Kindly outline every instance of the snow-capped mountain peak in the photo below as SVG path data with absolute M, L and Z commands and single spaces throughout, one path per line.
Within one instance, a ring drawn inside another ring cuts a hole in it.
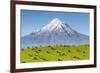
M 54 18 L 52 21 L 41 29 L 41 32 L 49 32 L 47 31 L 52 32 L 56 31 L 59 32 L 57 31 L 62 32 L 66 32 L 72 34 L 73 34 L 74 30 L 70 28 L 71 27 L 67 24 L 66 24 L 58 18 Z
M 63 28 L 60 26 L 64 26 L 64 22 L 63 22 L 59 19 L 58 18 L 54 18 L 51 22 L 42 28 L 42 30 L 46 30 L 45 31 L 47 30 L 51 31 L 55 29 L 56 28 L 60 28 L 58 29 Z

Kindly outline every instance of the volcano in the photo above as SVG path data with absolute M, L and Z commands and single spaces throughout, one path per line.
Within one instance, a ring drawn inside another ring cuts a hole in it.
M 28 35 L 21 37 L 21 48 L 31 47 L 42 46 L 46 46 L 61 45 L 78 45 L 85 44 L 89 44 L 89 36 L 82 34 L 78 32 L 73 29 L 67 24 L 62 21 L 58 18 L 53 18 L 55 19 L 51 20 L 52 21 L 48 23 L 50 24 L 45 25 L 42 29 L 36 32 L 32 32 Z

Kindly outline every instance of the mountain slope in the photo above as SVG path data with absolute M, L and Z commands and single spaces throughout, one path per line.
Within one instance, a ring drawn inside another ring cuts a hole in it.
M 89 37 L 85 35 L 79 33 L 74 30 L 67 24 L 66 24 L 59 19 L 58 18 L 54 18 L 50 23 L 45 26 L 39 31 L 38 32 L 27 35 L 28 36 L 21 37 L 21 48 L 30 47 L 38 46 L 43 45 L 41 46 L 50 45 L 76 45 L 85 44 L 89 44 Z

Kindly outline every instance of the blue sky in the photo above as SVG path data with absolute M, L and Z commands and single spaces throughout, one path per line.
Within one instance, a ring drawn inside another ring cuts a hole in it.
M 21 10 L 21 36 L 24 36 L 29 34 L 33 31 L 35 31 L 39 30 L 44 26 L 48 24 L 52 19 L 57 18 L 58 18 L 69 25 L 71 25 L 69 26 L 78 32 L 86 35 L 89 35 L 89 23 L 90 25 L 89 20 L 90 20 L 89 17 L 89 13 L 84 13 L 80 12 L 82 13 L 76 12 L 63 12 L 49 11 L 43 11 L 29 10 Z

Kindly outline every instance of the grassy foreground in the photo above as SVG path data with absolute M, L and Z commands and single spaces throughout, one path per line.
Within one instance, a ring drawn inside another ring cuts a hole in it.
M 49 61 L 47 62 L 57 61 L 61 61 L 76 60 L 88 60 L 89 58 L 89 46 L 87 45 L 81 45 L 77 46 L 46 46 L 44 47 L 40 46 L 42 47 L 27 48 L 21 49 L 21 53 L 20 51 L 21 55 L 20 56 L 21 58 L 21 63 L 36 62 L 45 62 Z

